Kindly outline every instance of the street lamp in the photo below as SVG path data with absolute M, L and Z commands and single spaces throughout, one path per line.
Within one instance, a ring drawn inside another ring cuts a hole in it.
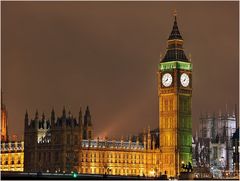
M 152 170 L 148 173 L 150 173 L 150 176 L 154 177 L 155 176 L 155 172 L 156 171 Z
M 73 172 L 72 176 L 74 177 L 72 178 L 77 178 L 78 174 L 75 172 Z
M 183 172 L 185 168 L 184 161 L 180 162 L 182 163 L 182 170 Z

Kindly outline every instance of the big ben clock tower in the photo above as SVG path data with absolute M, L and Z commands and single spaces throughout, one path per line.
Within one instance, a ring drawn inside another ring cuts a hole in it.
M 192 65 L 184 53 L 183 44 L 183 39 L 178 28 L 176 15 L 175 14 L 173 29 L 167 41 L 168 44 L 166 53 L 164 57 L 158 65 L 158 85 L 159 107 L 159 116 L 160 148 L 160 171 L 167 174 L 169 176 L 175 176 L 179 175 L 183 168 L 181 167 L 184 165 L 192 164 L 192 117 L 191 110 L 192 88 Z

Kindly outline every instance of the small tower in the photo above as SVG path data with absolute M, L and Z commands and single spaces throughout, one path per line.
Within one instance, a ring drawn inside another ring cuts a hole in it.
M 148 126 L 147 140 L 147 149 L 151 149 L 151 139 L 150 126 Z
M 28 121 L 29 123 L 28 113 L 26 109 L 25 117 L 24 121 L 25 119 L 25 129 L 29 128 L 28 127 L 28 123 L 29 125 Z
M 35 170 L 36 167 L 35 166 L 37 162 L 37 153 L 36 151 L 38 142 L 39 124 L 40 121 L 39 118 L 38 110 L 36 110 L 34 119 L 31 119 L 30 125 L 28 125 L 29 120 L 28 113 L 26 110 L 24 121 L 25 122 L 24 137 L 24 171 L 31 171 Z
M 120 143 L 121 141 L 121 147 L 123 147 L 123 145 L 124 139 L 122 135 L 121 138 Z
M 62 113 L 62 117 L 66 119 L 66 112 L 65 107 L 64 105 Z
M 68 113 L 68 118 L 72 118 L 72 115 L 70 109 Z
M 156 140 L 155 142 L 155 137 L 153 135 L 152 148 L 154 150 L 155 150 Z
M 80 106 L 80 108 L 78 120 L 78 124 L 79 132 L 80 134 L 79 135 L 81 141 L 83 137 L 83 132 L 82 119 L 82 111 Z
M 79 120 L 78 118 L 79 124 L 79 126 L 82 127 L 82 111 L 80 106 L 79 116 Z
M 146 133 L 145 129 L 144 127 L 143 134 L 143 139 L 144 149 L 148 148 L 147 147 Z
M 8 136 L 7 121 L 7 116 L 8 118 L 7 114 L 7 110 L 6 107 L 3 102 L 2 90 L 1 92 L 1 128 L 0 126 L 1 130 L 1 141 L 8 141 Z
M 136 145 L 139 146 L 139 136 L 137 136 L 136 141 Z
M 36 110 L 35 115 L 35 120 L 38 120 L 39 118 L 38 110 Z
M 91 139 L 93 138 L 92 133 L 92 129 L 91 116 L 90 111 L 88 106 L 87 106 L 84 117 L 83 133 L 83 139 Z
M 51 128 L 54 128 L 55 124 L 55 113 L 54 108 L 52 108 L 51 115 Z
M 35 129 L 38 129 L 39 127 L 39 117 L 38 110 L 36 110 L 35 115 L 35 120 L 34 118 L 35 125 Z
M 46 128 L 46 124 L 45 115 L 43 111 L 42 118 L 42 128 L 45 129 Z
M 132 143 L 132 137 L 133 136 L 129 135 L 129 141 L 128 139 L 129 143 L 129 149 L 131 149 Z

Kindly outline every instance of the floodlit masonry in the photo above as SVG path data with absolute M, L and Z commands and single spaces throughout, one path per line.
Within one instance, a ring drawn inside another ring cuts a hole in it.
M 22 141 L 17 141 L 13 142 L 2 142 L 1 145 L 1 149 L 0 160 L 1 162 L 0 167 L 0 171 L 23 171 L 24 159 L 24 142 Z

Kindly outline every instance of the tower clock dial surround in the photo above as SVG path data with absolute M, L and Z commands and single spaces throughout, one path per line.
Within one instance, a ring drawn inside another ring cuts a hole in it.
M 162 78 L 162 82 L 163 86 L 168 87 L 172 84 L 173 79 L 171 74 L 170 73 L 167 73 L 163 74 Z
M 183 87 L 187 87 L 188 86 L 190 82 L 190 78 L 189 77 L 186 73 L 182 73 L 180 79 L 181 84 Z

